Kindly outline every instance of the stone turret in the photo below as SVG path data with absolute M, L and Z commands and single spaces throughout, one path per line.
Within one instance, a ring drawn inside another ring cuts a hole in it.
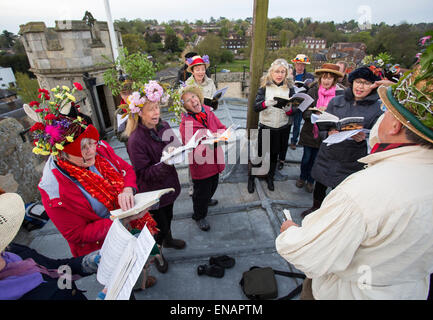
M 90 116 L 93 122 L 102 134 L 109 132 L 113 126 L 116 103 L 109 89 L 104 85 L 103 74 L 113 63 L 113 55 L 111 47 L 107 23 L 87 18 L 87 12 L 84 21 L 67 20 L 55 21 L 55 28 L 47 28 L 44 22 L 31 22 L 20 26 L 20 33 L 31 66 L 30 71 L 34 73 L 38 80 L 40 86 L 49 90 L 58 85 L 65 85 L 72 87 L 73 82 L 80 82 L 86 90 L 75 95 L 81 107 L 80 111 Z M 122 46 L 121 34 L 117 30 L 118 44 Z

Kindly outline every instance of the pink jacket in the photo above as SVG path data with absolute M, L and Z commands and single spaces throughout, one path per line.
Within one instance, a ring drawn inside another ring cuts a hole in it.
M 112 222 L 108 217 L 100 217 L 108 214 L 107 208 L 80 188 L 77 182 L 61 171 L 51 156 L 46 162 L 41 180 L 38 186 L 42 198 L 42 202 L 48 215 L 59 231 L 67 241 L 70 247 L 71 252 L 74 257 L 85 255 L 101 248 L 104 240 Z M 132 187 L 136 189 L 136 177 L 132 166 L 116 155 L 113 149 L 106 142 L 101 141 L 97 148 L 97 153 L 107 159 L 118 171 L 123 173 L 124 177 L 125 187 Z
M 222 148 L 213 149 L 205 145 L 199 144 L 194 150 L 194 152 L 189 152 L 189 166 L 192 179 L 201 180 L 222 172 L 225 168 L 224 155 Z M 198 129 L 203 131 L 198 135 L 205 134 L 207 129 L 213 133 L 219 132 L 223 132 L 226 128 L 210 109 L 210 107 L 203 105 L 204 108 L 207 115 L 208 123 L 208 129 L 198 121 L 186 113 L 182 114 L 181 122 L 179 128 L 183 144 L 187 143 Z

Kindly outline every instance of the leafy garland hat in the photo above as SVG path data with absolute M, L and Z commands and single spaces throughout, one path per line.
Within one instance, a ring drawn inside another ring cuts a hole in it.
M 433 42 L 432 40 L 433 32 L 429 32 L 426 37 L 421 38 L 421 44 L 426 47 L 421 55 L 416 55 L 419 59 L 413 70 L 408 72 L 394 85 L 388 87 L 382 86 L 378 88 L 379 95 L 388 110 L 404 125 L 410 130 L 427 141 L 433 143 Z
M 161 84 L 154 80 L 150 80 L 149 82 L 143 85 L 136 91 L 132 92 L 127 98 L 126 104 L 121 105 L 118 107 L 124 111 L 122 118 L 129 117 L 137 121 L 139 118 L 139 114 L 141 110 L 147 102 L 157 102 L 163 104 L 165 104 L 171 100 L 171 106 L 169 106 L 169 110 L 175 112 L 176 116 L 181 108 L 180 98 L 177 92 L 169 87 L 167 84 Z
M 77 90 L 80 91 L 83 89 L 80 83 L 75 82 L 72 89 L 66 86 L 57 86 L 51 90 L 53 97 L 48 90 L 40 88 L 38 97 L 40 101 L 34 101 L 24 105 L 24 110 L 29 117 L 36 122 L 29 130 L 33 136 L 33 145 L 34 143 L 33 153 L 41 155 L 51 155 L 56 156 L 62 151 L 77 156 L 81 156 L 81 140 L 87 137 L 95 140 L 99 140 L 99 133 L 93 125 L 87 123 L 82 117 L 78 116 L 75 118 L 67 116 L 61 113 L 65 109 L 80 107 L 75 104 L 76 99 L 73 95 Z

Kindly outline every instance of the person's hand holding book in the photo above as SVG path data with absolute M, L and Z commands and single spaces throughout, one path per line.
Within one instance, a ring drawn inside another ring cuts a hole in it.
M 134 198 L 133 189 L 130 187 L 125 187 L 122 192 L 118 196 L 118 202 L 120 207 L 123 211 L 131 209 L 134 205 Z
M 360 132 L 352 136 L 351 138 L 357 142 L 360 142 L 366 139 L 366 136 L 365 132 L 361 131 Z
M 328 136 L 339 132 L 339 131 L 335 129 L 332 129 L 328 131 Z

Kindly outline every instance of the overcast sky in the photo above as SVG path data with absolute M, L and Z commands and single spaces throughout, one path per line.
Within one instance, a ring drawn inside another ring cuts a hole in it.
M 366 20 L 375 23 L 399 24 L 404 21 L 410 23 L 433 22 L 433 0 L 364 0 L 360 1 L 340 0 L 269 0 L 268 17 L 272 18 L 277 16 L 294 18 L 297 22 L 300 18 L 310 17 L 315 21 L 329 21 L 340 22 L 352 20 L 360 21 Z M 224 17 L 231 19 L 244 19 L 253 15 L 253 0 L 129 0 L 109 0 L 113 20 L 124 18 L 130 20 L 138 18 L 143 19 L 156 19 L 159 23 L 174 20 L 193 22 L 199 19 L 208 21 L 211 16 L 215 18 Z M 0 31 L 5 30 L 17 34 L 19 30 L 19 25 L 34 21 L 44 21 L 47 27 L 55 27 L 54 20 L 81 20 L 86 10 L 90 11 L 97 20 L 103 21 L 107 20 L 104 4 L 104 0 L 0 0 Z

